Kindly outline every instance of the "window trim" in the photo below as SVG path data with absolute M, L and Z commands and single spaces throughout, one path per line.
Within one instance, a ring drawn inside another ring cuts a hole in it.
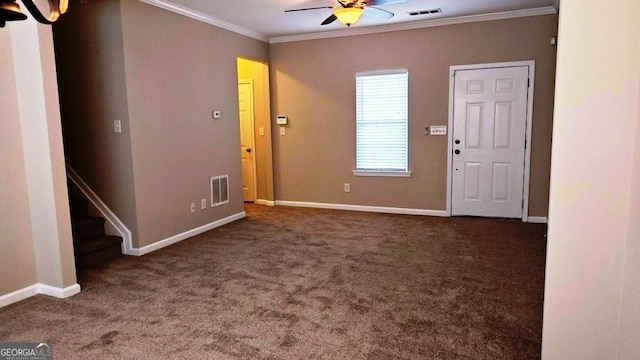
M 361 170 L 355 169 L 357 170 L 353 170 L 353 175 L 357 176 L 376 177 L 410 177 L 413 172 L 409 170 L 405 171 L 394 171 L 372 170 Z

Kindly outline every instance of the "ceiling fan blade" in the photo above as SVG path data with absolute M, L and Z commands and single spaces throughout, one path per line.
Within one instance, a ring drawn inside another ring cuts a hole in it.
M 295 12 L 311 10 L 324 9 L 331 9 L 334 7 L 330 6 L 323 6 L 319 7 L 312 7 L 308 8 L 292 9 L 286 10 L 283 12 Z
M 369 6 L 364 8 L 364 15 L 378 18 L 383 19 L 391 19 L 394 15 L 394 13 L 378 8 Z
M 367 4 L 371 6 L 376 6 L 388 4 L 399 3 L 405 2 L 408 0 L 367 0 Z
M 321 25 L 327 25 L 333 23 L 338 18 L 333 14 L 332 14 L 321 23 Z

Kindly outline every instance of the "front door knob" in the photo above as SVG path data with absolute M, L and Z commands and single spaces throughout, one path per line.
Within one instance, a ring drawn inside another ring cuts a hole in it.
M 252 150 L 251 148 L 246 148 L 246 152 L 250 153 Z
M 457 149 L 453 152 L 457 155 L 460 154 L 460 150 L 458 149 Z

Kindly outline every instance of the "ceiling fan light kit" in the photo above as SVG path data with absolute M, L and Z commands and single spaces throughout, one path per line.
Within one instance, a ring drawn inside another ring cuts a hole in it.
M 393 17 L 395 13 L 376 7 L 382 5 L 400 3 L 408 1 L 409 0 L 337 0 L 337 5 L 333 7 L 329 6 L 323 6 L 285 10 L 288 13 L 298 12 L 312 10 L 329 9 L 333 9 L 332 14 L 323 21 L 320 25 L 327 25 L 332 23 L 336 20 L 349 27 L 357 22 L 363 14 L 367 16 L 383 19 L 389 19 Z
M 343 7 L 335 10 L 333 14 L 340 22 L 348 27 L 355 23 L 359 20 L 363 13 L 363 9 L 358 7 Z
M 0 1 L 0 27 L 4 27 L 7 20 L 8 21 L 24 20 L 28 17 L 23 14 L 21 10 L 19 5 L 15 2 L 11 1 Z
M 21 0 L 31 15 L 39 22 L 45 24 L 51 24 L 57 20 L 61 14 L 65 14 L 68 9 L 68 0 L 36 0 L 35 2 L 32 0 Z M 0 0 L 0 27 L 4 27 L 7 21 L 13 21 L 26 20 L 27 16 L 22 12 L 16 0 Z

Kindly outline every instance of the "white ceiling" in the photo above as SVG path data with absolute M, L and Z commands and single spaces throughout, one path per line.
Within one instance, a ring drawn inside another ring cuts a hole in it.
M 321 27 L 320 23 L 332 13 L 332 9 L 323 9 L 284 13 L 285 10 L 291 9 L 337 5 L 336 0 L 142 0 L 142 1 L 253 37 L 265 40 L 283 38 L 308 34 L 321 34 L 325 37 L 347 31 L 363 31 L 377 29 L 381 26 L 409 26 L 418 27 L 449 20 L 473 20 L 487 14 L 503 13 L 512 17 L 534 14 L 550 13 L 559 0 L 408 0 L 402 3 L 381 5 L 380 8 L 395 13 L 393 19 L 385 20 L 364 16 L 349 29 L 337 21 Z M 407 12 L 439 8 L 443 13 L 411 17 Z

